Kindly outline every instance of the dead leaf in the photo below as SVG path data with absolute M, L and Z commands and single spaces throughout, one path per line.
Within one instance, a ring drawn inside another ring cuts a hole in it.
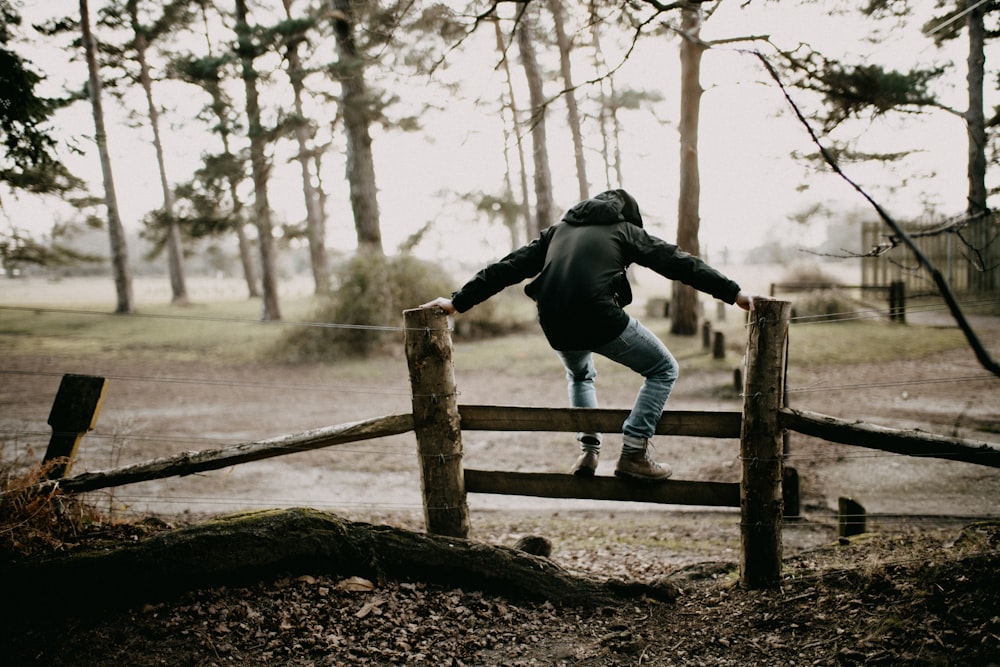
M 334 586 L 338 590 L 353 592 L 363 592 L 372 591 L 375 589 L 375 585 L 370 581 L 361 577 L 352 576 L 339 582 Z

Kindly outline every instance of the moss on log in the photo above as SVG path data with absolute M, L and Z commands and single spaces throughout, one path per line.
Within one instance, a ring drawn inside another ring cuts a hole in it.
M 233 515 L 192 526 L 161 532 L 138 541 L 106 549 L 58 555 L 24 561 L 5 567 L 2 576 L 7 611 L 19 614 L 74 612 L 101 607 L 139 604 L 168 598 L 190 590 L 223 585 L 236 585 L 283 575 L 309 572 L 343 576 L 360 576 L 377 581 L 418 581 L 500 594 L 513 599 L 534 599 L 569 605 L 606 603 L 625 597 L 647 596 L 668 602 L 676 598 L 677 588 L 668 582 L 643 583 L 599 580 L 571 574 L 553 561 L 508 547 L 490 545 L 471 540 L 413 532 L 389 526 L 348 521 L 331 514 L 309 509 L 266 510 Z

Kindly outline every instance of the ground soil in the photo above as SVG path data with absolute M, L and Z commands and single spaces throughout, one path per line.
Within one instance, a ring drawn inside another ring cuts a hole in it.
M 785 574 L 779 589 L 746 591 L 738 583 L 739 511 L 507 497 L 469 497 L 473 540 L 511 546 L 525 535 L 541 535 L 552 542 L 551 560 L 580 575 L 639 580 L 671 577 L 683 590 L 676 603 L 633 600 L 614 607 L 570 608 L 418 582 L 350 582 L 321 572 L 267 577 L 250 585 L 193 591 L 126 610 L 4 630 L 5 665 L 390 665 L 723 665 L 1000 664 L 1000 530 L 977 519 L 1000 516 L 1000 476 L 993 467 L 897 456 L 791 437 L 788 464 L 800 472 L 803 499 L 800 515 L 785 522 Z M 116 349 L 113 357 L 96 360 L 23 355 L 7 360 L 2 399 L 6 457 L 41 455 L 47 410 L 63 372 L 94 373 L 111 380 L 99 427 L 81 449 L 76 471 L 105 467 L 410 410 L 404 360 L 396 357 L 374 361 L 388 381 L 346 376 L 335 368 L 256 364 L 228 367 L 208 360 L 168 361 Z M 401 436 L 371 443 L 297 455 L 192 477 L 144 483 L 86 496 L 111 519 L 78 539 L 138 539 L 146 532 L 196 522 L 209 515 L 263 507 L 311 506 L 354 519 L 423 530 L 413 438 Z M 793 407 L 896 427 L 997 442 L 1000 426 L 1000 380 L 939 381 L 944 378 L 985 376 L 969 350 L 956 350 L 927 359 L 839 367 L 791 367 L 790 386 L 828 389 L 791 394 Z M 555 472 L 565 470 L 575 455 L 572 439 L 557 434 L 469 433 L 464 440 L 467 467 Z M 458 370 L 461 402 L 536 405 L 564 404 L 562 380 L 547 367 L 536 373 Z M 656 457 L 673 465 L 677 479 L 738 480 L 739 468 L 735 443 L 680 438 L 658 440 Z M 739 409 L 728 370 L 681 375 L 670 409 Z M 867 535 L 840 540 L 835 526 L 838 498 L 852 496 L 870 512 Z M 600 381 L 605 407 L 629 405 L 636 384 L 609 371 Z M 988 320 L 979 331 L 997 354 L 1000 326 Z M 610 474 L 617 446 L 610 438 L 598 474 Z

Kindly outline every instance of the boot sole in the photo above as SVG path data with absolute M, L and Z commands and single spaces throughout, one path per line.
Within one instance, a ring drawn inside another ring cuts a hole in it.
M 582 468 L 572 471 L 572 475 L 579 477 L 594 477 L 596 473 L 596 469 L 586 468 Z
M 617 470 L 614 473 L 616 477 L 629 480 L 634 480 L 646 482 L 655 482 L 666 481 L 671 477 L 672 473 L 662 476 L 652 477 L 642 476 Z

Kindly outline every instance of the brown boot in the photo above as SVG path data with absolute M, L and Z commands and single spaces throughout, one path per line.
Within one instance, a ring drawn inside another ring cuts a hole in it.
M 630 453 L 623 451 L 616 466 L 615 475 L 619 477 L 637 479 L 647 481 L 659 481 L 666 480 L 673 474 L 669 466 L 659 464 L 649 456 L 647 449 L 634 453 Z
M 592 477 L 595 475 L 598 462 L 598 453 L 585 451 L 577 459 L 571 470 L 572 475 L 584 477 Z

